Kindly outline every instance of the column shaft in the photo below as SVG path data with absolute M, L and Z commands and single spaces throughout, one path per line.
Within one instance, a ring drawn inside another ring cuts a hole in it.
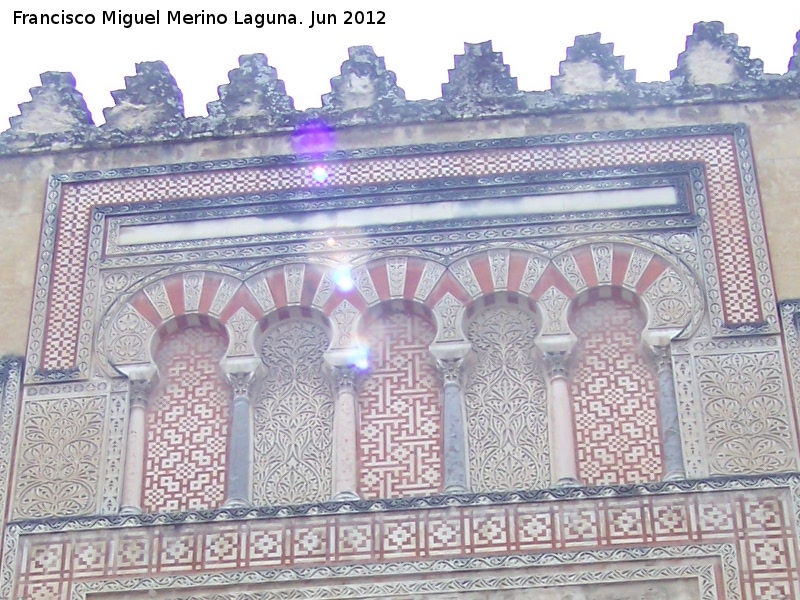
M 130 384 L 130 408 L 124 473 L 120 512 L 126 514 L 142 513 L 142 501 L 146 434 L 146 403 L 150 388 L 150 381 L 132 380 Z
M 356 403 L 354 387 L 354 371 L 352 366 L 336 366 L 334 370 L 337 393 L 334 406 L 333 435 L 333 500 L 349 500 L 358 499 L 357 463 L 356 450 L 357 439 L 356 422 Z
M 655 351 L 658 359 L 658 376 L 659 386 L 658 405 L 663 456 L 665 479 L 685 479 L 685 470 L 676 396 L 669 352 L 669 347 L 657 347 Z
M 465 413 L 462 388 L 458 381 L 447 381 L 444 386 L 444 493 L 460 493 L 467 492 L 469 488 L 468 481 Z
M 226 374 L 228 381 L 232 387 L 233 395 L 228 463 L 228 474 L 227 495 L 224 508 L 245 507 L 251 505 L 252 425 L 252 420 L 250 396 L 250 387 L 254 379 L 254 372 L 231 372 Z
M 551 465 L 554 482 L 560 486 L 579 485 L 575 436 L 575 426 L 572 399 L 566 378 L 562 376 L 551 377 L 550 386 L 550 410 L 552 430 L 551 436 L 552 444 L 552 461 Z

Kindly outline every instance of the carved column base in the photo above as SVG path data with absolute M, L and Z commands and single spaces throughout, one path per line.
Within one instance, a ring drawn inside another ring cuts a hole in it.
M 564 488 L 573 487 L 583 487 L 583 485 L 577 478 L 571 477 L 564 477 L 559 479 L 556 483 L 556 487 Z
M 686 479 L 686 473 L 682 469 L 678 471 L 672 471 L 665 474 L 664 480 L 669 481 L 673 481 L 682 480 Z
M 249 508 L 253 505 L 248 500 L 236 498 L 231 498 L 226 500 L 222 506 L 223 509 L 230 509 Z
M 137 506 L 122 506 L 119 511 L 121 515 L 138 515 L 143 514 L 141 507 Z
M 464 486 L 460 485 L 452 485 L 445 488 L 444 491 L 445 494 L 463 494 L 470 493 L 470 490 Z
M 362 499 L 358 495 L 352 492 L 348 491 L 342 491 L 333 496 L 332 501 L 355 501 Z

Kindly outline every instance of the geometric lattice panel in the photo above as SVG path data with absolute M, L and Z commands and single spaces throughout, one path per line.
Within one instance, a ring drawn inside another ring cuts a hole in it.
M 227 346 L 226 337 L 219 332 L 199 327 L 188 327 L 163 338 L 155 357 L 161 379 L 157 387 L 151 394 L 148 404 L 143 506 L 144 512 L 169 512 L 218 508 L 225 500 L 229 412 L 231 392 L 223 377 L 219 362 Z
M 657 402 L 657 383 L 651 362 L 643 354 L 640 337 L 646 321 L 638 309 L 619 299 L 593 300 L 576 311 L 572 326 L 578 338 L 572 372 L 572 390 L 575 419 L 579 478 L 586 485 L 656 481 L 663 477 Z
M 360 419 L 359 433 L 360 493 L 364 498 L 385 498 L 435 494 L 442 490 L 442 410 L 440 387 L 428 348 L 435 335 L 434 327 L 425 319 L 417 315 L 398 312 L 375 320 L 370 324 L 367 334 L 370 362 L 369 374 L 359 385 Z

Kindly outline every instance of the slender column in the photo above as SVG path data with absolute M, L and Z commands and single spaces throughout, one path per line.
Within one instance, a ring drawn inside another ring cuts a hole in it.
M 354 384 L 355 370 L 352 365 L 346 364 L 332 367 L 336 391 L 334 410 L 333 433 L 333 500 L 351 500 L 358 499 L 357 488 L 358 484 L 357 474 L 356 443 L 357 439 L 356 422 L 356 401 Z
M 144 469 L 146 429 L 146 411 L 147 401 L 151 387 L 151 381 L 147 379 L 131 379 L 130 384 L 130 411 L 129 415 L 126 454 L 120 512 L 124 514 L 137 514 L 142 512 L 142 500 Z
M 462 380 L 463 358 L 449 358 L 436 360 L 444 382 L 444 423 L 443 427 L 444 443 L 444 493 L 463 493 L 469 491 L 467 458 L 466 415 L 463 394 Z
M 228 458 L 229 464 L 227 495 L 224 507 L 231 508 L 251 506 L 252 426 L 252 417 L 250 387 L 254 379 L 254 371 L 226 373 L 226 377 L 233 390 L 233 397 L 231 421 L 229 454 Z
M 581 486 L 578 476 L 573 403 L 567 379 L 567 364 L 570 352 L 564 350 L 543 352 L 549 380 L 548 409 L 551 432 L 551 467 L 552 479 L 557 486 Z
M 658 404 L 661 438 L 664 455 L 664 479 L 682 479 L 686 478 L 683 456 L 678 411 L 671 361 L 670 345 L 652 346 L 656 359 L 659 387 Z

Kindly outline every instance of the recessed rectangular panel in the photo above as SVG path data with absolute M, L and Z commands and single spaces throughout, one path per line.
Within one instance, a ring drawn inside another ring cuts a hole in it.
M 293 213 L 281 216 L 251 216 L 141 225 L 124 225 L 120 227 L 118 241 L 119 246 L 289 233 L 366 228 L 384 225 L 398 225 L 416 223 L 431 223 L 467 219 L 617 210 L 636 208 L 677 206 L 679 200 L 676 190 L 670 186 L 655 188 L 575 192 L 529 196 L 420 203 L 328 210 L 311 213 Z

